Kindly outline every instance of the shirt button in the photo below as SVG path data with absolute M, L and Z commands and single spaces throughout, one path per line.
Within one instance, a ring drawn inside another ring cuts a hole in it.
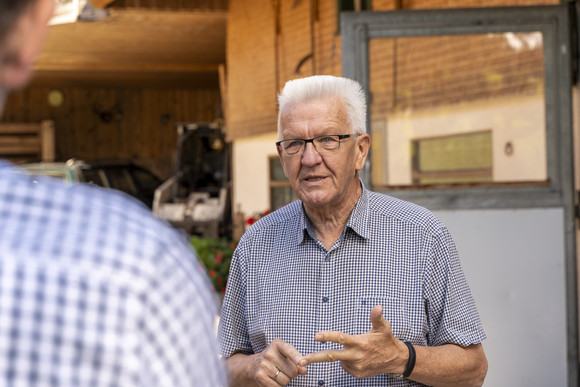
M 323 297 L 322 298 L 322 302 L 325 303 L 329 301 L 329 298 L 325 296 Z
M 328 257 L 325 257 L 324 261 L 325 259 L 325 262 L 329 262 L 330 261 L 330 257 L 326 256 Z
M 318 383 L 319 386 L 323 386 L 325 384 L 324 380 L 319 380 Z

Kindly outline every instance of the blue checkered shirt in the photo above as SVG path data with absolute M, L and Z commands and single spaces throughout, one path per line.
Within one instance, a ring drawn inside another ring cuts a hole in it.
M 485 336 L 473 299 L 461 268 L 455 246 L 447 229 L 432 213 L 416 205 L 366 190 L 363 184 L 363 191 L 340 238 L 328 251 L 318 240 L 298 200 L 261 219 L 244 234 L 234 254 L 218 334 L 222 353 L 226 358 L 237 352 L 258 353 L 265 349 L 274 339 L 279 338 L 295 346 L 300 353 L 305 354 L 330 348 L 339 349 L 339 344 L 314 342 L 315 333 L 321 331 L 340 331 L 353 335 L 366 333 L 371 329 L 370 310 L 379 303 L 383 306 L 383 315 L 392 325 L 394 336 L 418 345 L 436 346 L 449 343 L 465 346 L 481 342 Z M 358 379 L 346 373 L 337 362 L 308 365 L 308 375 L 292 379 L 291 386 L 399 386 L 420 384 L 408 380 L 396 379 L 384 374 L 372 378 Z
M 124 194 L 85 184 L 67 186 L 52 178 L 32 179 L 0 160 L 0 385 L 5 387 L 38 386 L 110 387 L 155 386 L 218 386 L 226 384 L 224 368 L 218 356 L 214 333 L 215 304 L 210 285 L 185 238 L 151 214 L 148 209 Z

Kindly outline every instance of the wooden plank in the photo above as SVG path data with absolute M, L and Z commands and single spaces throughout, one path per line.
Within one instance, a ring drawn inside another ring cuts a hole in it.
M 38 134 L 40 128 L 38 124 L 27 124 L 9 123 L 4 124 L 0 124 L 0 134 Z
M 40 140 L 38 136 L 31 136 L 5 135 L 0 137 L 0 146 L 7 147 L 17 147 L 21 146 L 28 147 L 36 147 L 40 150 L 40 144 L 41 144 Z
M 30 144 L 10 145 L 0 144 L 0 155 L 21 155 L 28 154 L 32 155 L 40 153 L 40 143 L 36 144 Z

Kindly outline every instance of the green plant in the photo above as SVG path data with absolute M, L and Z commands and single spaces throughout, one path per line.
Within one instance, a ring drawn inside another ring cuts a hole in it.
M 221 292 L 225 292 L 226 285 L 233 253 L 237 244 L 225 238 L 212 239 L 214 238 L 201 238 L 197 236 L 191 236 L 191 242 L 200 260 L 205 267 L 208 275 L 211 280 L 216 291 Z

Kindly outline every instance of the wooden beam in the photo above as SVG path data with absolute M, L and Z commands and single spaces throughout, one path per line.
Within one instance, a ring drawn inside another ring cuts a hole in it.
M 114 1 L 115 0 L 90 0 L 90 3 L 96 8 L 103 8 L 105 7 Z
M 113 80 L 117 78 L 122 82 L 127 78 L 142 79 L 151 75 L 175 79 L 180 78 L 189 79 L 199 74 L 202 80 L 210 73 L 209 78 L 217 80 L 219 64 L 225 63 L 225 43 L 227 11 L 155 11 L 139 9 L 130 9 L 124 10 L 111 8 L 109 17 L 100 21 L 71 23 L 52 26 L 47 39 L 35 65 L 35 78 L 51 81 L 47 75 L 56 76 L 51 82 L 58 83 L 60 79 L 77 79 L 83 75 L 89 83 L 93 77 L 102 77 Z
M 223 64 L 219 66 L 219 80 L 220 92 L 222 107 L 222 113 L 224 121 L 227 128 L 227 122 L 228 96 L 226 66 Z
M 127 63 L 115 62 L 91 62 L 89 57 L 84 61 L 77 61 L 73 62 L 67 61 L 67 57 L 65 54 L 62 61 L 58 61 L 58 56 L 53 56 L 54 62 L 43 62 L 37 63 L 34 67 L 34 71 L 59 71 L 64 72 L 73 71 L 83 71 L 87 70 L 101 72 L 155 72 L 170 73 L 189 72 L 193 73 L 200 72 L 218 72 L 219 65 L 215 64 L 189 63 L 173 63 L 165 62 L 155 63 L 149 62 L 139 63 L 131 62 Z
M 41 153 L 41 157 L 42 161 L 47 162 L 53 162 L 55 159 L 55 134 L 54 121 L 50 120 L 45 120 L 41 122 L 40 129 Z

